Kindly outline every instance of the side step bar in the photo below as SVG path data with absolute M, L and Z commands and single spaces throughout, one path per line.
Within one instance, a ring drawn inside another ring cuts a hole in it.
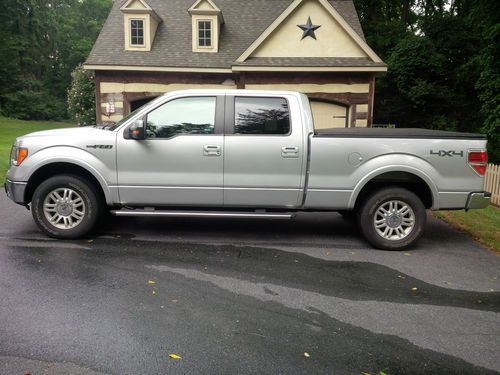
M 227 211 L 185 211 L 179 210 L 175 211 L 171 210 L 151 210 L 137 209 L 133 210 L 127 209 L 123 209 L 119 210 L 114 210 L 110 211 L 113 216 L 133 216 L 137 217 L 142 216 L 152 216 L 175 217 L 180 217 L 203 218 L 209 217 L 230 218 L 240 218 L 263 219 L 292 219 L 295 215 L 295 213 L 279 213 L 262 211 L 262 212 L 235 212 Z

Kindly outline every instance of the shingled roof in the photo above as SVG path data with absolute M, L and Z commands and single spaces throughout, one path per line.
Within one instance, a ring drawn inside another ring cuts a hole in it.
M 222 10 L 225 22 L 220 36 L 218 53 L 192 53 L 191 26 L 191 17 L 188 11 L 195 0 L 145 0 L 163 21 L 158 27 L 151 51 L 146 52 L 126 51 L 124 47 L 124 30 L 123 15 L 119 9 L 127 0 L 115 0 L 111 11 L 85 64 L 90 65 L 110 65 L 117 66 L 200 68 L 213 68 L 228 69 L 235 65 L 236 60 L 292 2 L 292 0 L 215 0 L 217 6 Z M 329 2 L 360 37 L 364 40 L 364 35 L 352 0 L 329 0 Z M 312 58 L 310 62 L 319 67 L 333 63 L 346 66 L 377 66 L 368 59 L 352 61 L 348 59 L 336 59 L 332 60 Z M 306 63 L 302 60 L 284 59 L 273 60 L 269 58 L 269 62 L 288 65 L 292 65 L 296 62 L 302 65 Z M 265 61 L 254 61 L 260 65 Z

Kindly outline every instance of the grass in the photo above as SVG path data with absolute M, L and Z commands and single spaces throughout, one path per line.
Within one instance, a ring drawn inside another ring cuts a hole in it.
M 54 122 L 30 121 L 26 121 L 8 118 L 0 116 L 0 182 L 2 186 L 8 167 L 11 147 L 15 139 L 20 136 L 37 131 L 76 126 L 70 123 Z
M 435 212 L 435 215 L 460 230 L 467 233 L 476 240 L 500 254 L 500 209 L 491 205 L 485 209 L 477 210 L 470 210 L 469 212 L 461 211 L 443 211 Z

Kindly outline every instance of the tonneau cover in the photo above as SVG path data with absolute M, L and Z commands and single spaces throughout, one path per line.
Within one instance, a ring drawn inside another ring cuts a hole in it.
M 487 136 L 483 134 L 445 131 L 416 128 L 334 128 L 330 129 L 321 129 L 315 130 L 315 137 L 348 138 L 404 138 L 427 139 L 487 139 Z

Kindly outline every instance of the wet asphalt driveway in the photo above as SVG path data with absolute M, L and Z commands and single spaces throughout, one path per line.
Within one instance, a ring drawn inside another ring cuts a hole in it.
M 43 236 L 32 222 L 30 213 L 0 194 L 0 374 L 273 374 L 412 374 L 491 374 L 500 372 L 500 257 L 430 216 L 427 233 L 416 248 L 406 252 L 377 251 L 370 249 L 357 233 L 353 225 L 336 214 L 302 214 L 295 221 L 217 220 L 125 218 L 112 220 L 93 236 L 80 241 L 56 241 Z M 168 354 L 177 354 L 182 359 L 171 359 Z

